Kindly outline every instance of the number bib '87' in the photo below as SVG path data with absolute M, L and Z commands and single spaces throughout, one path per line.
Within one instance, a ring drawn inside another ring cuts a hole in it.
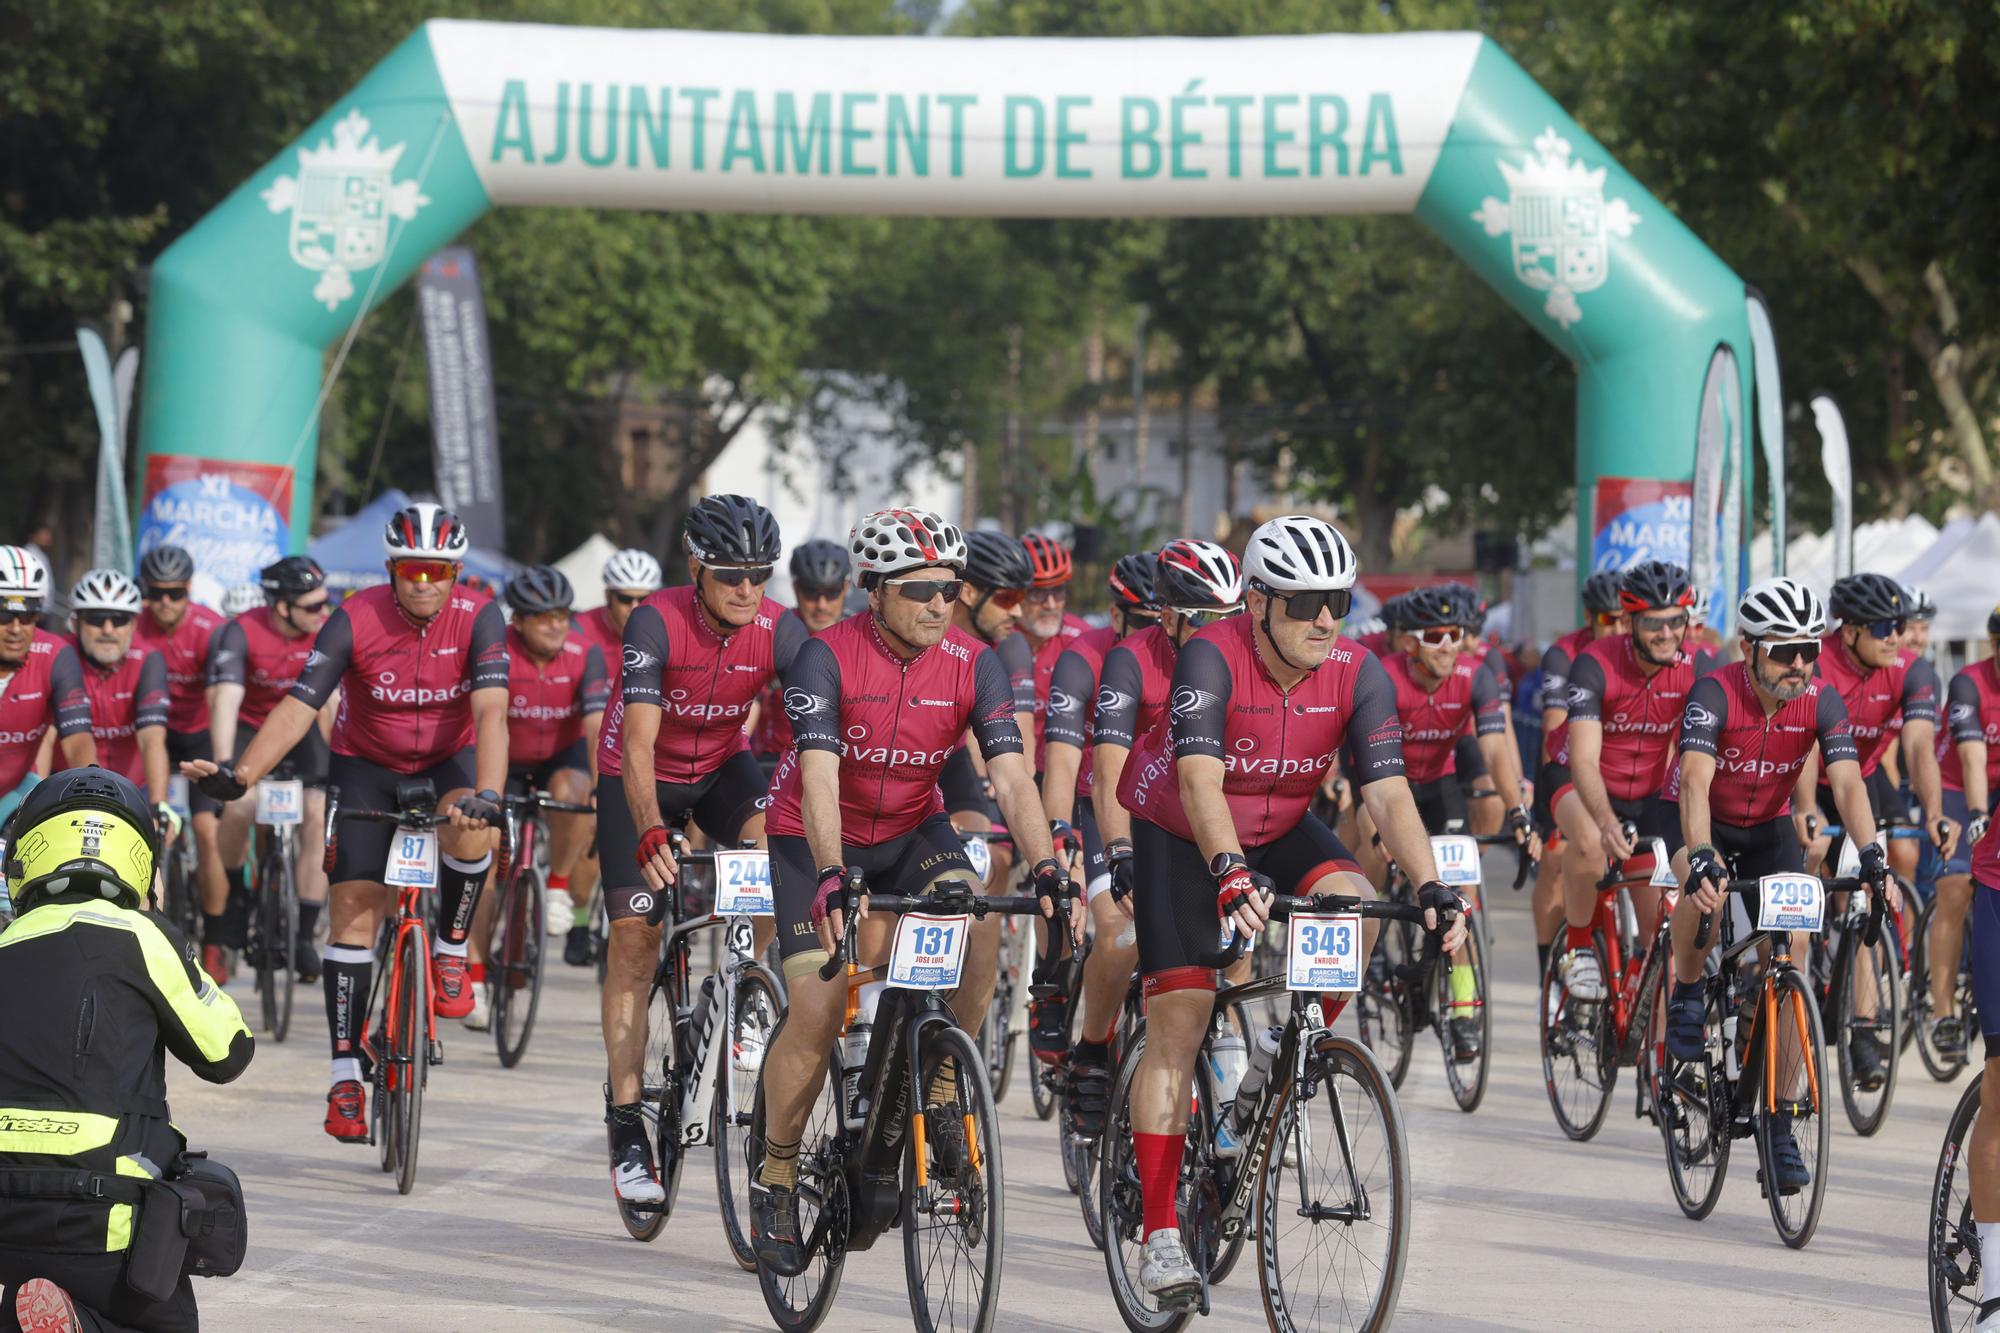
M 922 990 L 953 990 L 959 985 L 971 918 L 967 915 L 936 916 L 907 912 L 899 918 L 894 948 L 886 981 L 890 986 Z
M 438 841 L 435 829 L 415 830 L 398 828 L 391 841 L 383 883 L 393 887 L 435 888 L 438 882 Z

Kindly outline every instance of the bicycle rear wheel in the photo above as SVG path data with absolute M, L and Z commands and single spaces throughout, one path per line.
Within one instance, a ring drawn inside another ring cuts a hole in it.
M 402 932 L 397 954 L 397 968 L 402 974 L 397 987 L 397 1018 L 391 1044 L 396 1053 L 396 1079 L 390 1095 L 390 1113 L 395 1123 L 397 1142 L 397 1182 L 399 1194 L 410 1194 L 416 1179 L 423 1096 L 427 1080 L 429 1043 L 427 1029 L 430 1006 L 428 961 L 423 930 L 413 929 Z
M 1004 1207 L 1001 1146 L 996 1109 L 984 1075 L 984 1061 L 970 1039 L 956 1027 L 938 1025 L 927 1028 L 921 1038 L 917 1087 L 923 1091 L 922 1122 L 907 1136 L 902 1185 L 902 1228 L 909 1300 L 915 1326 L 924 1333 L 964 1329 L 982 1333 L 992 1328 L 997 1311 L 1004 1253 Z
M 1548 1098 L 1560 1129 L 1572 1140 L 1587 1141 L 1597 1134 L 1607 1114 L 1617 1074 L 1617 1050 L 1612 1031 L 1612 1004 L 1607 1001 L 1581 1002 L 1571 999 L 1562 979 L 1568 949 L 1550 949 L 1538 1006 L 1541 1058 Z
M 798 1168 L 799 1221 L 801 1237 L 809 1249 L 806 1269 L 796 1277 L 781 1277 L 760 1264 L 757 1269 L 758 1283 L 768 1311 L 778 1327 L 788 1333 L 808 1333 L 819 1326 L 831 1309 L 842 1276 L 851 1217 L 843 1165 L 838 1079 L 830 1069 L 802 1132 Z M 758 1080 L 747 1157 L 753 1171 L 761 1169 L 765 1137 L 763 1087 Z
M 1872 948 L 1855 934 L 1855 962 L 1848 965 L 1848 974 L 1839 980 L 1834 1009 L 1836 1058 L 1844 1109 L 1857 1136 L 1873 1136 L 1885 1122 L 1895 1090 L 1898 1061 L 1897 1035 L 1902 1012 L 1901 977 L 1891 933 L 1894 922 L 1887 922 L 1880 938 Z M 1856 1044 L 1871 1041 L 1881 1056 L 1881 1082 L 1874 1089 L 1861 1088 L 1857 1075 Z M 1860 976 L 1871 975 L 1874 983 L 1874 1012 L 1865 1018 L 1857 1014 Z
M 1683 1063 L 1661 1046 L 1659 1075 L 1654 1095 L 1654 1111 L 1664 1143 L 1670 1180 L 1678 1206 L 1689 1219 L 1704 1220 L 1717 1204 L 1727 1169 L 1731 1135 L 1731 1110 L 1728 1086 L 1722 1069 L 1715 1062 L 1723 1058 L 1723 999 L 1712 981 L 1705 989 L 1703 1058 Z
M 505 1068 L 516 1068 L 524 1055 L 536 1020 L 546 954 L 546 889 L 539 873 L 530 866 L 517 866 L 496 908 L 494 940 L 487 971 L 493 1030 L 500 1064 Z
M 1800 1044 L 1797 1051 L 1787 1051 L 1781 1042 L 1776 1064 L 1777 1080 L 1774 1089 L 1760 1089 L 1756 1110 L 1757 1145 L 1767 1201 L 1776 1229 L 1789 1248 L 1803 1248 L 1814 1234 L 1823 1204 L 1829 1160 L 1829 1127 L 1825 1103 L 1827 1080 L 1820 1016 L 1807 980 L 1796 971 L 1786 971 L 1777 976 L 1777 1030 L 1791 1035 Z M 1778 1190 L 1772 1177 L 1772 1146 L 1778 1118 L 1788 1119 L 1811 1181 L 1805 1188 L 1789 1193 Z M 1776 1092 L 1777 1115 L 1766 1109 L 1766 1094 Z M 1778 1033 L 1765 1033 L 1764 1040 L 1775 1038 Z
M 1964 1329 L 1968 1333 L 1976 1323 L 1982 1290 L 1980 1245 L 1972 1210 L 1967 1154 L 1971 1127 L 1979 1111 L 1981 1084 L 1975 1079 L 1961 1097 L 1950 1119 L 1938 1160 L 1929 1210 L 1927 1285 L 1933 1328 L 1941 1333 Z
M 1929 972 L 1930 953 L 1928 939 L 1940 899 L 1934 896 L 1923 908 L 1916 932 L 1918 962 L 1913 962 L 1912 972 L 1915 979 L 1909 994 L 1910 1025 L 1923 1064 L 1933 1079 L 1940 1082 L 1952 1082 L 1968 1064 L 1967 1052 L 1977 1037 L 1977 1024 L 1972 1021 L 1962 965 L 1952 992 L 1954 1011 L 1962 1023 L 1964 1049 L 1956 1053 L 1938 1051 L 1930 1028 L 1939 1016 L 1931 999 Z
M 257 865 L 257 914 L 256 981 L 264 1027 L 274 1043 L 282 1043 L 288 1035 L 295 990 L 294 975 L 298 909 L 290 864 L 271 833 L 265 829 L 263 850 Z
M 1303 1078 L 1281 1089 L 1262 1131 L 1267 1142 L 1256 1219 L 1262 1293 L 1270 1327 L 1275 1330 L 1373 1329 L 1386 1326 L 1394 1313 L 1410 1244 L 1410 1169 L 1407 1138 L 1397 1100 L 1381 1065 L 1364 1046 L 1331 1032 L 1315 1036 Z
M 630 1236 L 647 1243 L 659 1236 L 671 1213 L 679 1180 L 680 1138 L 676 1049 L 677 996 L 679 988 L 672 961 L 663 955 L 650 989 L 646 1015 L 647 1039 L 641 1074 L 640 1108 L 647 1121 L 648 1136 L 654 1143 L 655 1161 L 666 1196 L 662 1205 L 649 1207 L 627 1203 L 614 1192 L 614 1203 Z
M 1414 1044 L 1408 989 L 1399 969 L 1410 960 L 1409 943 L 1401 923 L 1385 922 L 1354 1007 L 1362 1041 L 1375 1053 L 1395 1088 L 1401 1088 L 1411 1062 Z
M 1465 948 L 1452 970 L 1470 967 L 1473 979 L 1470 1009 L 1453 999 L 1452 981 L 1441 960 L 1435 970 L 1434 1012 L 1438 1015 L 1436 1029 L 1442 1045 L 1447 1083 L 1458 1107 L 1467 1114 L 1477 1111 L 1486 1090 L 1491 1063 L 1491 1014 L 1484 953 L 1487 947 L 1476 928 L 1468 933 Z M 1469 1017 L 1477 1037 L 1478 1051 L 1471 1061 L 1458 1062 L 1453 1024 Z
M 1129 1093 L 1145 1048 L 1142 1028 L 1128 1042 L 1116 1070 L 1107 1109 L 1105 1131 L 1099 1142 L 1099 1209 L 1103 1234 L 1102 1248 L 1113 1298 L 1125 1326 L 1135 1333 L 1167 1333 L 1184 1328 L 1195 1315 L 1195 1310 L 1163 1310 L 1139 1283 L 1143 1257 L 1143 1204 L 1133 1148 L 1133 1131 Z
M 753 1166 L 750 1154 L 753 1107 L 762 1067 L 762 1059 L 783 1009 L 774 979 L 760 964 L 748 964 L 734 981 L 733 1028 L 726 1036 L 721 1077 L 717 1081 L 712 1113 L 711 1138 L 714 1148 L 718 1201 L 725 1238 L 736 1260 L 745 1271 L 755 1271 L 756 1264 L 747 1219 L 749 1188 Z

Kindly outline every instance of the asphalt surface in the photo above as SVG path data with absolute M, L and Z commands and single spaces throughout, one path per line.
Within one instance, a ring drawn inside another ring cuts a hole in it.
M 625 1236 L 610 1200 L 601 1117 L 602 1058 L 593 972 L 555 966 L 525 1063 L 502 1071 L 489 1037 L 447 1025 L 445 1065 L 431 1073 L 416 1191 L 401 1198 L 370 1150 L 336 1144 L 320 1131 L 328 1054 L 317 986 L 305 991 L 290 1041 L 263 1043 L 242 1081 L 223 1089 L 170 1073 L 173 1111 L 194 1142 L 242 1173 L 252 1244 L 240 1276 L 196 1283 L 209 1330 L 351 1327 L 498 1331 L 579 1328 L 769 1329 L 756 1281 L 734 1264 L 718 1226 L 711 1154 L 698 1149 L 665 1234 L 647 1246 Z M 1629 1075 L 1597 1140 L 1575 1145 L 1555 1127 L 1541 1079 L 1532 1007 L 1534 957 L 1524 896 L 1493 889 L 1498 963 L 1494 1074 L 1484 1106 L 1468 1117 L 1450 1102 L 1436 1045 L 1426 1033 L 1401 1095 L 1414 1161 L 1414 1240 L 1397 1317 L 1398 1327 L 1430 1329 L 1918 1329 L 1925 1323 L 1923 1221 L 1937 1146 L 1960 1086 L 1934 1084 L 1910 1053 L 1882 1133 L 1859 1140 L 1836 1110 L 1831 1143 L 1831 1182 L 1817 1235 L 1803 1253 L 1781 1245 L 1754 1182 L 1751 1145 L 1739 1143 L 1719 1207 L 1704 1223 L 1686 1222 L 1672 1202 L 1657 1131 L 1633 1117 Z M 1020 1069 L 1003 1104 L 1007 1229 L 1001 1330 L 1119 1328 L 1102 1266 L 1062 1180 L 1053 1127 L 1033 1119 Z M 900 1240 L 892 1231 L 870 1252 L 851 1256 L 827 1329 L 910 1328 Z M 1264 1327 L 1252 1261 L 1217 1289 L 1214 1314 L 1198 1327 L 1219 1332 Z M 256 997 L 242 980 L 230 988 L 248 1012 Z

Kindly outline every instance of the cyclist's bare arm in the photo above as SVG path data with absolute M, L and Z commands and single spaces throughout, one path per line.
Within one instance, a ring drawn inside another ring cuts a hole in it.
M 1119 839 L 1129 840 L 1131 836 L 1130 814 L 1118 800 L 1117 791 L 1124 768 L 1130 756 L 1130 749 L 1124 745 L 1101 743 L 1094 746 L 1093 759 L 1092 805 L 1097 817 L 1101 838 L 1106 844 Z
M 1064 742 L 1047 742 L 1044 749 L 1044 770 L 1041 796 L 1044 812 L 1048 821 L 1070 821 L 1074 812 L 1074 795 L 1083 752 L 1075 746 Z
M 1375 824 L 1385 848 L 1412 883 L 1420 885 L 1437 879 L 1437 870 L 1429 838 L 1406 777 L 1399 775 L 1388 775 L 1369 782 L 1360 789 L 1361 801 Z
M 1593 823 L 1601 830 L 1606 851 L 1621 859 L 1633 850 L 1619 829 L 1599 768 L 1602 748 L 1602 724 L 1595 719 L 1573 719 L 1570 723 L 1571 780 Z
M 1872 812 L 1872 802 L 1858 763 L 1845 760 L 1838 760 L 1826 766 L 1827 781 L 1847 837 L 1858 847 L 1874 842 L 1878 832 Z
M 1983 739 L 1957 742 L 1963 777 L 1963 788 L 1969 809 L 1976 814 L 1987 810 L 1989 797 L 1986 774 L 1987 746 Z
M 1526 803 L 1518 760 L 1518 750 L 1511 733 L 1504 732 L 1478 736 L 1478 746 L 1494 779 L 1497 789 L 1510 808 L 1519 807 Z
M 166 743 L 166 728 L 162 726 L 148 726 L 136 729 L 135 738 L 144 769 L 148 798 L 155 806 L 167 802 L 170 767 Z
M 506 688 L 488 687 L 473 690 L 469 700 L 474 726 L 476 791 L 502 792 L 506 784 L 509 746 L 507 716 L 508 694 Z
M 237 779 L 247 787 L 264 777 L 306 734 L 316 722 L 318 709 L 289 694 L 270 713 L 235 768 Z M 183 772 L 194 779 L 215 772 L 217 765 L 208 761 L 191 761 L 182 765 Z
M 1943 815 L 1941 774 L 1935 748 L 1936 728 L 1934 723 L 1923 719 L 1906 720 L 1901 740 L 1911 788 L 1923 812 L 1922 819 L 1927 836 L 1932 836 Z M 1954 824 L 1939 852 L 1948 859 L 1954 849 L 1959 831 Z
M 655 750 L 662 709 L 656 704 L 629 701 L 624 704 L 622 744 L 622 786 L 634 828 L 641 834 L 663 823 L 657 795 L 654 761 Z M 649 885 L 656 890 L 663 889 L 668 881 L 657 866 L 649 864 L 641 868 Z
M 1540 758 L 1546 760 L 1550 757 L 1549 742 L 1557 728 L 1561 726 L 1568 716 L 1567 709 L 1559 707 L 1545 707 L 1541 710 L 1542 732 Z
M 1712 823 L 1708 799 L 1716 768 L 1715 757 L 1698 751 L 1684 750 L 1679 756 L 1681 790 L 1680 797 L 1680 817 L 1684 844 L 1691 849 L 1710 845 L 1712 841 Z
M 994 789 L 994 798 L 1007 822 L 1010 833 L 1031 866 L 1054 856 L 1047 820 L 1043 817 L 1041 801 L 1025 754 L 1008 751 L 986 756 L 987 772 Z
M 1202 754 L 1179 755 L 1175 765 L 1180 798 L 1193 838 L 1205 860 L 1211 863 L 1222 854 L 1243 856 L 1243 849 L 1224 793 L 1225 763 L 1220 757 Z M 1253 894 L 1231 914 L 1239 932 L 1252 938 L 1268 919 L 1270 905 Z
M 210 727 L 213 753 L 219 756 L 233 755 L 235 751 L 241 703 L 245 694 L 245 687 L 242 683 L 224 681 L 209 687 L 211 718 Z

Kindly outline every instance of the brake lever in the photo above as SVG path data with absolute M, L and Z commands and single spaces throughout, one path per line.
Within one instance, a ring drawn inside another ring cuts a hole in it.
M 845 886 L 847 903 L 843 913 L 843 935 L 840 948 L 834 957 L 818 970 L 818 976 L 823 982 L 832 981 L 853 957 L 855 933 L 860 915 L 860 897 L 864 887 L 862 876 L 857 868 L 849 867 Z

